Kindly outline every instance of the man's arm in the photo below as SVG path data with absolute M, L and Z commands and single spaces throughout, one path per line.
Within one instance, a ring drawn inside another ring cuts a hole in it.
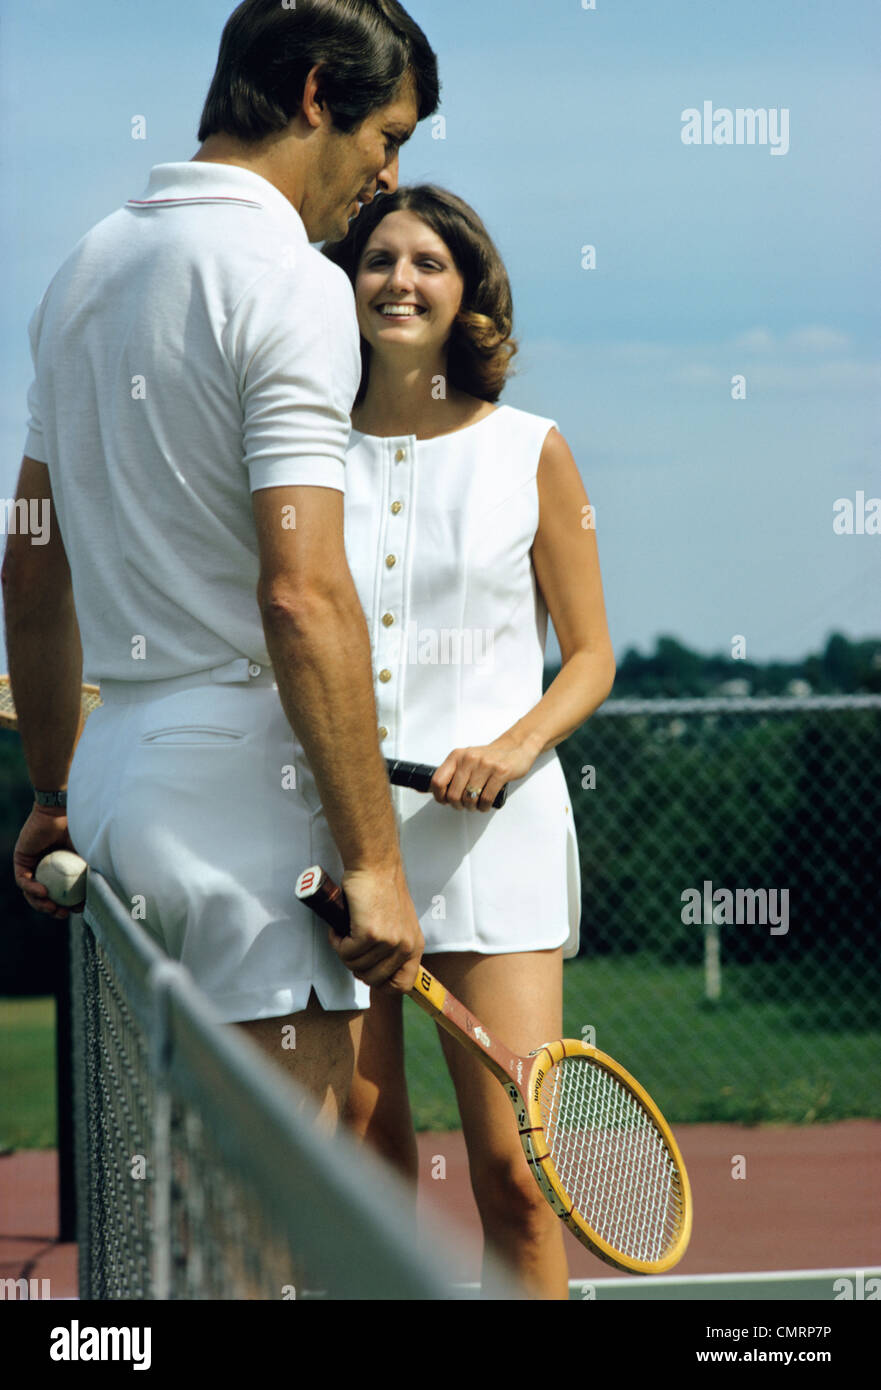
M 34 789 L 42 791 L 66 790 L 72 758 L 81 729 L 82 648 L 74 606 L 69 565 L 54 510 L 48 468 L 44 463 L 24 456 L 16 499 L 48 499 L 50 520 L 49 543 L 36 545 L 29 534 L 17 533 L 9 535 L 2 570 L 6 639 L 11 682 L 25 758 Z M 36 802 L 15 847 L 15 879 L 31 906 L 52 916 L 67 917 L 67 911 L 52 904 L 44 887 L 33 880 L 33 871 L 41 856 L 57 848 L 72 848 L 65 810 L 37 807 Z
M 343 538 L 343 493 L 327 487 L 281 487 L 261 489 L 252 494 L 261 563 L 258 601 L 283 708 L 305 752 L 321 795 L 324 812 L 346 868 L 344 883 L 352 912 L 353 936 L 334 947 L 349 968 L 371 985 L 389 982 L 397 990 L 412 988 L 423 944 L 416 913 L 406 887 L 386 772 L 379 748 L 370 643 L 363 611 L 348 567 Z M 297 517 L 295 531 L 281 524 L 290 515 Z

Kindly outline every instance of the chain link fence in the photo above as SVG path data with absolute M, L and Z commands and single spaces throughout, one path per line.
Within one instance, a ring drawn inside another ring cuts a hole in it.
M 881 922 L 881 695 L 774 699 L 611 700 L 558 751 L 567 778 L 579 837 L 583 895 L 581 956 L 565 970 L 565 1032 L 592 1041 L 623 1063 L 647 1086 L 672 1121 L 804 1122 L 881 1114 L 881 966 L 877 941 Z M 419 1102 L 420 1074 L 428 1067 L 435 1094 L 441 1065 L 426 1030 L 411 1025 L 417 1120 L 456 1124 L 455 1110 L 435 1099 L 423 1115 Z

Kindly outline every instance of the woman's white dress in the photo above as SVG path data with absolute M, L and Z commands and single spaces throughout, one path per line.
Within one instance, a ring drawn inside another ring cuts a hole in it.
M 541 699 L 548 614 L 530 559 L 539 519 L 537 473 L 542 447 L 555 422 L 504 405 L 472 426 L 434 439 L 366 436 L 354 430 L 347 457 L 345 528 L 347 554 L 371 635 L 382 754 L 437 766 L 453 749 L 493 742 Z M 407 877 L 429 951 L 471 951 L 489 954 L 565 947 L 567 957 L 577 951 L 581 896 L 578 854 L 571 802 L 555 750 L 539 756 L 527 777 L 511 784 L 506 805 L 487 814 L 456 811 L 410 789 L 393 789 Z

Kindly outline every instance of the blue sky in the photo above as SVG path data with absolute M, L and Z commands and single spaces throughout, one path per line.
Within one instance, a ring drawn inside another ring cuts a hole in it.
M 438 51 L 444 88 L 445 139 L 425 123 L 402 154 L 402 181 L 442 182 L 475 204 L 505 255 L 515 294 L 520 369 L 503 399 L 556 420 L 573 448 L 597 514 L 611 631 L 619 654 L 669 633 L 704 651 L 725 651 L 743 633 L 751 659 L 795 658 L 819 647 L 833 629 L 857 638 L 881 633 L 881 536 L 834 534 L 832 505 L 839 497 L 881 496 L 881 301 L 879 297 L 881 94 L 881 9 L 875 0 L 738 0 L 597 0 L 593 11 L 576 0 L 413 0 L 409 7 Z M 23 445 L 30 370 L 25 325 L 54 271 L 87 228 L 142 189 L 152 165 L 193 156 L 198 118 L 231 0 L 27 0 L 0 0 L 0 172 L 4 194 L 0 247 L 5 311 L 0 342 L 0 497 L 12 497 Z M 790 111 L 790 149 L 775 156 L 768 145 L 683 145 L 682 111 L 712 105 Z M 147 140 L 130 138 L 135 115 L 146 117 Z M 596 246 L 596 270 L 581 267 L 584 245 Z M 732 377 L 746 378 L 746 399 L 732 400 Z

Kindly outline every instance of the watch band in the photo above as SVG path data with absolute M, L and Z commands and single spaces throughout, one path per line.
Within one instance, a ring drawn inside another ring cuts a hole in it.
M 46 807 L 57 807 L 66 808 L 67 802 L 67 794 L 66 790 L 54 791 L 49 792 L 35 790 L 34 795 L 38 805 Z

